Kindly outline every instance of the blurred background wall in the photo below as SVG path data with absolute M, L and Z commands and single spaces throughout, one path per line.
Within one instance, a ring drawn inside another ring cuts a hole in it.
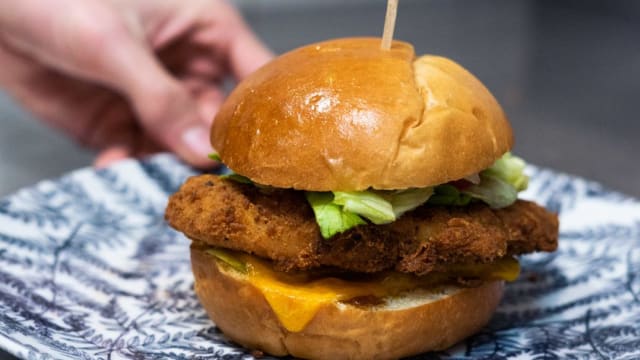
M 592 178 L 618 190 L 640 196 L 640 118 L 636 110 L 640 99 L 640 1 L 549 0 L 401 0 L 395 38 L 413 42 L 418 53 L 439 54 L 453 58 L 471 71 L 486 84 L 502 104 L 512 123 L 516 136 L 516 152 L 532 163 Z M 310 42 L 343 36 L 380 36 L 386 4 L 384 0 L 236 0 L 248 21 L 272 49 L 279 53 Z M 71 143 L 67 139 L 36 122 L 0 93 L 0 196 L 47 177 L 56 176 L 70 170 L 91 164 L 92 153 Z

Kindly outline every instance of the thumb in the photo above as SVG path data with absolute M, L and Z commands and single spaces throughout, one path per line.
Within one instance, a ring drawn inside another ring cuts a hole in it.
M 138 120 L 145 133 L 149 134 L 158 144 L 174 152 L 191 164 L 200 167 L 210 166 L 212 162 L 206 157 L 211 150 L 208 121 L 202 116 L 198 105 L 186 88 L 165 69 L 150 49 L 135 38 L 121 38 L 119 44 L 104 52 L 107 58 L 100 62 L 102 80 L 118 90 L 126 96 L 137 114 Z
M 130 158 L 134 155 L 130 148 L 123 146 L 114 146 L 102 151 L 95 158 L 93 166 L 98 169 L 105 168 L 110 165 L 116 162 Z

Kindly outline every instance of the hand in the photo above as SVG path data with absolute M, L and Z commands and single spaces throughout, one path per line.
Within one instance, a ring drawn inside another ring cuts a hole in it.
M 212 150 L 209 141 L 209 127 L 223 99 L 221 84 L 229 74 L 241 79 L 266 62 L 272 56 L 250 30 L 233 7 L 222 0 L 46 0 L 0 1 L 0 84 L 28 109 L 48 123 L 68 133 L 83 144 L 103 151 L 95 163 L 100 166 L 123 157 L 144 155 L 165 149 L 173 151 L 190 163 L 197 166 L 211 165 L 206 156 Z

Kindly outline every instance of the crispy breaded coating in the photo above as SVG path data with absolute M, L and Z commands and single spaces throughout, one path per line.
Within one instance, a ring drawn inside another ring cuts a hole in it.
M 317 243 L 320 236 L 312 210 L 307 203 L 303 193 L 283 190 L 266 190 L 250 185 L 240 184 L 233 181 L 223 180 L 214 175 L 203 175 L 189 178 L 178 192 L 171 196 L 164 216 L 171 226 L 182 232 L 194 241 L 225 248 L 242 251 L 279 262 L 293 262 L 301 268 L 310 268 L 320 265 L 317 259 Z
M 397 270 L 410 273 L 424 274 L 452 263 L 486 263 L 508 255 L 516 255 L 540 251 L 553 251 L 557 249 L 558 229 L 558 220 L 556 215 L 530 201 L 519 200 L 511 206 L 501 209 L 493 209 L 481 203 L 475 203 L 465 207 L 441 207 L 423 206 L 405 215 L 391 226 L 399 239 L 399 260 L 396 266 Z
M 305 270 L 321 267 L 333 267 L 349 271 L 370 273 L 391 269 L 420 275 L 444 269 L 450 264 L 491 262 L 501 257 L 539 251 L 553 251 L 557 248 L 558 228 L 558 217 L 532 202 L 520 200 L 507 208 L 495 210 L 479 202 L 465 207 L 423 206 L 404 215 L 397 221 L 388 225 L 362 225 L 328 239 L 322 239 L 312 211 L 301 191 L 263 188 L 221 179 L 214 175 L 203 175 L 190 178 L 170 199 L 165 216 L 171 226 L 183 232 L 197 244 L 208 245 L 242 251 L 273 260 L 276 268 L 284 271 Z

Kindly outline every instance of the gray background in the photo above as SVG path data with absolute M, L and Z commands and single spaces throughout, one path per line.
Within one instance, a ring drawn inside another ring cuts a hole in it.
M 418 53 L 441 54 L 455 59 L 476 74 L 493 92 L 502 104 L 510 118 L 516 134 L 516 152 L 533 163 L 588 177 L 630 194 L 640 196 L 640 167 L 638 163 L 640 124 L 637 108 L 640 103 L 640 1 L 624 1 L 442 0 L 402 0 L 395 37 L 414 43 Z M 380 34 L 385 6 L 384 1 L 348 0 L 339 1 L 249 0 L 238 1 L 250 23 L 270 47 L 279 52 L 313 41 L 336 37 Z M 0 93 L 0 197 L 19 188 L 91 163 L 92 153 L 71 143 L 63 136 L 52 131 L 33 119 Z M 8 358 L 0 352 L 0 358 Z
M 414 43 L 418 53 L 434 53 L 451 57 L 472 71 L 490 88 L 506 110 L 516 133 L 516 152 L 533 163 L 592 178 L 621 191 L 640 196 L 640 169 L 636 155 L 639 150 L 640 123 L 636 109 L 640 94 L 640 1 L 620 1 L 402 0 L 395 37 Z M 250 23 L 270 47 L 278 53 L 312 41 L 336 37 L 380 34 L 385 6 L 384 1 L 367 0 L 321 1 L 298 1 L 292 0 L 248 1 L 238 1 Z M 19 188 L 91 163 L 92 152 L 81 148 L 31 118 L 0 94 L 0 195 L 5 195 Z

